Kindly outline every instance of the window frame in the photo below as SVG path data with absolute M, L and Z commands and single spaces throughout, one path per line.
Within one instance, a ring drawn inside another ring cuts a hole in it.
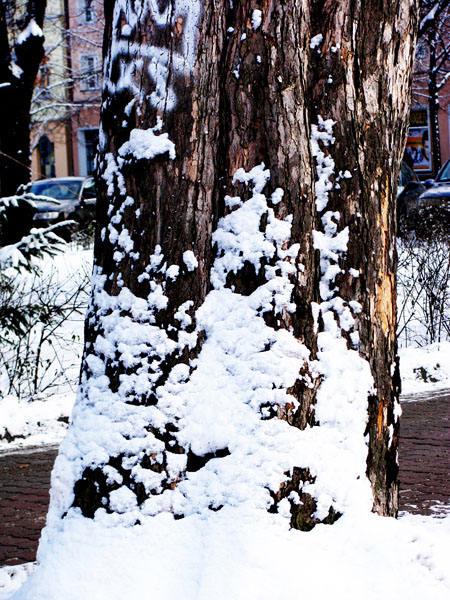
M 81 81 L 80 90 L 84 92 L 89 92 L 94 91 L 99 89 L 99 74 L 97 70 L 98 58 L 96 55 L 90 54 L 80 55 L 80 73 Z M 92 61 L 92 68 L 88 64 L 91 59 Z

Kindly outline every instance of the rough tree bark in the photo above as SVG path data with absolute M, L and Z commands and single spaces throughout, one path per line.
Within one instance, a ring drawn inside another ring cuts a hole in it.
M 146 2 L 138 15 L 133 1 L 117 0 L 106 6 L 105 83 L 99 163 L 98 228 L 95 250 L 96 285 L 87 322 L 85 360 L 81 391 L 82 402 L 89 404 L 89 384 L 99 359 L 110 390 L 119 391 L 123 375 L 133 377 L 150 358 L 155 377 L 151 389 L 129 388 L 126 402 L 134 406 L 158 406 L 158 390 L 181 362 L 190 365 L 202 346 L 201 334 L 195 344 L 162 356 L 155 346 L 142 355 L 140 366 L 128 364 L 122 353 L 101 351 L 98 339 L 107 337 L 101 316 L 110 314 L 102 298 L 118 298 L 125 288 L 144 300 L 163 278 L 168 305 L 154 311 L 154 323 L 181 347 L 178 308 L 192 301 L 188 312 L 192 318 L 211 288 L 211 267 L 218 251 L 212 237 L 220 218 L 233 210 L 225 195 L 246 197 L 234 175 L 241 167 L 247 172 L 263 162 L 270 171 L 269 194 L 281 188 L 285 194 L 272 205 L 278 219 L 292 215 L 291 242 L 296 245 L 296 273 L 292 275 L 294 312 L 266 310 L 263 319 L 275 329 L 289 329 L 311 351 L 311 360 L 299 365 L 298 381 L 287 391 L 299 402 L 279 408 L 273 416 L 301 429 L 319 423 L 315 413 L 315 396 L 322 379 L 312 372 L 319 336 L 329 315 L 339 323 L 340 335 L 369 362 L 375 385 L 368 400 L 368 443 L 367 472 L 373 491 L 373 510 L 382 515 L 396 515 L 398 503 L 397 464 L 398 419 L 395 413 L 399 392 L 395 334 L 395 200 L 398 170 L 406 136 L 417 11 L 416 3 L 409 0 L 323 1 L 280 2 L 245 0 L 234 2 Z M 111 456 L 95 465 L 85 465 L 74 486 L 74 505 L 89 517 L 100 507 L 108 507 L 108 498 L 117 485 L 105 473 L 113 467 L 141 503 L 153 493 L 135 481 L 122 456 Z M 299 491 L 304 505 L 291 505 L 292 526 L 309 530 L 317 521 L 315 499 L 301 492 L 301 482 L 314 480 L 307 468 L 295 469 L 273 495 L 273 508 L 293 491 Z M 167 468 L 167 452 L 186 452 L 178 443 L 176 417 L 169 426 L 147 428 L 166 446 L 162 457 L 139 455 L 142 467 L 161 473 Z M 266 279 L 264 267 L 272 264 L 269 256 L 258 269 L 248 261 L 235 273 L 229 273 L 225 284 L 238 294 L 249 295 Z M 347 253 L 336 250 L 331 258 L 317 240 L 335 231 L 348 233 Z M 186 468 L 177 479 L 163 479 L 162 488 L 174 487 L 192 471 L 198 471 L 211 456 L 197 456 L 189 449 Z M 180 266 L 178 278 L 168 278 L 152 264 L 157 246 L 168 265 Z M 354 320 L 354 327 L 345 327 L 328 299 L 340 300 Z M 133 138 L 135 130 L 145 131 L 152 141 L 145 152 Z M 193 250 L 199 268 L 189 269 L 183 259 L 186 249 Z M 151 152 L 154 136 L 162 137 L 164 149 Z M 333 522 L 337 516 L 332 506 L 324 522 Z M 267 227 L 267 213 L 261 216 L 260 231 Z M 214 454 L 216 458 L 230 453 L 226 447 Z M 195 319 L 186 331 L 195 330 Z
M 44 39 L 42 29 L 46 6 L 46 0 L 28 0 L 24 15 L 18 20 L 19 8 L 16 8 L 16 14 L 7 14 L 11 8 L 5 0 L 1 0 L 0 7 L 0 102 L 2 109 L 2 117 L 0 121 L 0 196 L 13 195 L 20 184 L 28 182 L 30 178 L 30 110 L 33 90 L 40 63 L 44 55 Z M 15 37 L 15 42 L 12 48 L 10 43 Z

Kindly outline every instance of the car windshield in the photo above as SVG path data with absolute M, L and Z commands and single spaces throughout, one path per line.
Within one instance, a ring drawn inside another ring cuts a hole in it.
M 88 199 L 93 199 L 96 197 L 95 184 L 93 179 L 89 180 L 88 179 L 83 189 L 83 198 Z
M 46 181 L 34 183 L 30 188 L 30 192 L 36 195 L 48 196 L 57 200 L 73 200 L 77 198 L 83 181 L 54 181 Z
M 436 181 L 450 181 L 450 161 L 448 161 L 441 170 L 436 178 Z

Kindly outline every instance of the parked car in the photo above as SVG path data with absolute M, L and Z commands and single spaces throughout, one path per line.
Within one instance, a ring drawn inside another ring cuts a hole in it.
M 82 226 L 95 219 L 96 211 L 96 197 L 94 181 L 92 177 L 65 177 L 34 181 L 26 187 L 26 194 L 33 202 L 35 209 L 32 226 L 37 227 L 46 227 L 65 220 L 72 220 Z
M 436 176 L 435 180 L 427 180 L 425 183 L 426 191 L 420 195 L 418 201 L 414 228 L 417 235 L 424 237 L 440 235 L 448 236 L 450 232 L 450 159 L 441 168 Z
M 448 203 L 450 200 L 450 160 L 448 160 L 441 168 L 434 180 L 427 180 L 424 186 L 428 189 L 420 196 L 419 203 L 419 207 L 432 206 L 442 206 L 443 203 Z
M 402 226 L 404 222 L 409 229 L 415 217 L 417 210 L 419 198 L 425 190 L 425 186 L 420 181 L 415 173 L 409 165 L 404 160 L 401 165 L 401 169 L 399 182 L 397 190 L 397 213 L 399 222 Z

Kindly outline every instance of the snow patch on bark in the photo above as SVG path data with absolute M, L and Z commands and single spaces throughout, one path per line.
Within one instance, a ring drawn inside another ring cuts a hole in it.
M 195 256 L 193 252 L 190 250 L 188 250 L 183 253 L 183 261 L 188 271 L 192 272 L 193 271 L 198 267 L 198 261 Z
M 9 68 L 16 79 L 20 79 L 23 74 L 23 70 L 13 59 L 10 63 Z M 3 84 L 2 83 L 2 87 L 6 87 L 8 85 L 12 85 L 8 82 L 7 82 Z
M 157 126 L 146 130 L 133 129 L 130 133 L 130 139 L 121 146 L 118 152 L 121 157 L 133 156 L 137 159 L 145 159 L 149 160 L 154 158 L 159 155 L 168 153 L 171 160 L 176 158 L 175 144 L 169 138 L 168 133 L 155 134 Z
M 261 26 L 262 20 L 262 11 L 259 9 L 254 9 L 252 13 L 251 21 L 253 30 L 255 31 Z
M 169 158 L 174 159 L 176 155 L 175 150 L 175 144 L 169 139 L 169 133 L 161 133 L 155 136 L 154 127 L 150 129 L 133 129 L 130 134 L 130 140 L 122 145 L 119 149 L 119 156 L 125 157 L 131 155 L 138 159 L 145 159 L 149 160 L 159 155 L 168 152 Z
M 170 111 L 176 106 L 177 98 L 170 79 L 174 75 L 183 77 L 192 72 L 195 62 L 197 47 L 198 23 L 202 9 L 201 0 L 176 0 L 161 7 L 157 0 L 146 0 L 134 4 L 124 0 L 119 0 L 114 4 L 113 33 L 110 54 L 106 63 L 105 80 L 111 95 L 122 89 L 128 89 L 137 98 L 143 99 L 147 92 L 142 83 L 144 78 L 150 78 L 156 88 L 148 96 L 153 107 L 159 110 Z M 132 39 L 139 24 L 144 22 L 150 18 L 159 30 L 169 29 L 171 37 L 176 24 L 181 27 L 181 51 L 176 53 L 172 47 L 133 42 Z M 117 65 L 118 76 L 113 79 L 113 65 Z
M 311 49 L 315 49 L 319 47 L 323 41 L 323 36 L 322 34 L 318 34 L 312 38 L 311 37 L 310 46 Z
M 323 449 L 328 445 L 328 457 L 322 467 L 335 482 L 341 490 L 346 505 L 350 499 L 353 510 L 370 510 L 372 503 L 370 484 L 365 474 L 368 449 L 364 436 L 368 415 L 368 397 L 373 391 L 373 380 L 368 362 L 363 359 L 357 351 L 359 339 L 355 315 L 362 311 L 359 303 L 343 301 L 335 288 L 335 279 L 339 274 L 344 273 L 343 266 L 349 239 L 349 227 L 339 230 L 340 213 L 327 210 L 321 217 L 322 231 L 313 231 L 314 248 L 320 251 L 320 265 L 321 275 L 320 288 L 321 304 L 314 303 L 312 308 L 318 340 L 318 352 L 315 368 L 322 378 L 317 394 L 316 414 L 324 440 Z M 325 154 L 323 148 L 329 148 L 334 142 L 333 131 L 334 121 L 321 119 L 320 115 L 318 125 L 312 125 L 312 152 L 316 159 L 318 179 L 316 183 L 316 206 L 319 213 L 327 209 L 328 193 L 333 188 L 334 162 L 331 156 Z M 328 499 L 325 491 L 325 502 L 319 501 L 323 494 L 315 483 L 309 487 L 318 500 L 317 518 L 324 518 Z M 355 349 L 350 349 L 343 332 L 347 333 Z M 350 172 L 339 173 L 340 178 L 350 178 Z M 359 273 L 350 267 L 349 271 L 354 276 Z M 318 333 L 320 320 L 323 329 Z
M 106 164 L 102 176 L 107 185 L 107 196 L 113 196 L 114 192 L 114 185 L 116 180 L 117 186 L 121 194 L 125 195 L 126 193 L 125 181 L 121 172 L 121 168 L 123 164 L 123 159 L 119 158 L 118 159 L 111 153 L 107 153 L 104 159 Z
M 43 38 L 44 36 L 43 32 L 41 28 L 36 22 L 33 17 L 29 22 L 26 28 L 18 35 L 16 43 L 17 45 L 21 45 L 27 41 L 29 37 L 34 37 Z
M 316 160 L 316 164 L 318 179 L 315 184 L 316 202 L 317 211 L 320 212 L 325 208 L 328 202 L 328 192 L 332 189 L 333 185 L 331 177 L 334 173 L 335 163 L 331 156 L 326 154 L 322 149 L 319 143 L 320 141 L 324 147 L 328 147 L 334 143 L 335 139 L 333 136 L 333 127 L 335 122 L 330 119 L 324 121 L 321 116 L 318 116 L 318 124 L 312 124 L 311 129 L 312 129 L 311 144 L 312 153 Z

